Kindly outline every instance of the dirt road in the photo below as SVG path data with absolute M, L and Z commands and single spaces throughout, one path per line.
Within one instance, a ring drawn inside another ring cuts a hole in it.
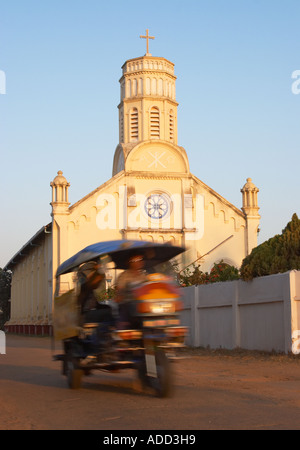
M 283 355 L 267 355 L 249 352 L 210 352 L 206 350 L 195 350 L 185 353 L 186 358 L 174 364 L 175 378 L 175 391 L 173 397 L 165 399 L 156 398 L 150 393 L 141 393 L 134 385 L 135 375 L 131 369 L 117 374 L 98 372 L 84 378 L 82 389 L 78 390 L 70 390 L 67 386 L 65 377 L 60 374 L 61 364 L 52 360 L 51 342 L 49 338 L 26 337 L 7 335 L 6 355 L 0 355 L 0 430 L 40 430 L 155 430 L 284 429 L 300 429 L 300 359 Z

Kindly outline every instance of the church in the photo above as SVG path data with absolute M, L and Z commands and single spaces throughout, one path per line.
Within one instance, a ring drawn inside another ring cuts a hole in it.
M 209 271 L 215 262 L 223 261 L 239 268 L 243 259 L 256 247 L 260 216 L 257 198 L 258 189 L 249 177 L 241 190 L 242 209 L 236 207 L 191 173 L 187 151 L 177 143 L 177 125 L 176 79 L 173 63 L 163 57 L 154 57 L 149 52 L 149 37 L 147 29 L 146 39 L 147 43 L 146 55 L 128 60 L 123 65 L 120 81 L 119 126 L 119 142 L 115 149 L 111 178 L 106 182 L 71 205 L 67 198 L 72 185 L 60 169 L 51 183 L 51 222 L 45 225 L 14 255 L 4 269 L 12 271 L 11 316 L 5 328 L 9 332 L 35 334 L 51 334 L 52 314 L 52 302 L 55 285 L 55 272 L 61 263 L 86 246 L 97 242 L 118 239 L 135 239 L 182 245 L 186 250 L 179 262 L 182 269 L 197 261 L 203 271 Z M 67 275 L 60 285 L 61 292 L 71 289 L 74 281 L 71 275 Z M 107 275 L 110 280 L 113 276 L 113 271 Z

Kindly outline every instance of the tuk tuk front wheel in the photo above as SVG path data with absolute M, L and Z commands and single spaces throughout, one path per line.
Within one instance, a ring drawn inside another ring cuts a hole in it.
M 168 358 L 163 350 L 158 350 L 155 352 L 156 364 L 157 374 L 157 378 L 153 378 L 153 386 L 158 397 L 169 397 L 172 393 L 173 378 L 172 375 L 171 364 Z
M 147 387 L 149 387 L 153 389 L 158 397 L 168 397 L 172 395 L 173 379 L 171 367 L 171 364 L 164 351 L 159 349 L 155 353 L 155 357 L 157 377 L 153 377 L 148 375 L 147 374 L 146 364 L 144 360 L 138 367 L 138 377 L 144 389 Z
M 79 368 L 78 367 L 78 363 L 75 358 L 68 358 L 66 364 L 66 372 L 68 385 L 70 389 L 80 389 L 83 374 L 83 370 Z

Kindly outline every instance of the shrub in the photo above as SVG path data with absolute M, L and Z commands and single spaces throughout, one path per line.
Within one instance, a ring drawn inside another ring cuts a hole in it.
M 183 272 L 177 272 L 177 277 L 178 281 L 181 286 L 186 286 L 207 284 L 216 282 L 229 281 L 234 280 L 239 278 L 239 272 L 237 268 L 226 263 L 222 261 L 218 263 L 215 263 L 210 273 L 201 271 L 200 266 L 194 264 L 190 267 L 187 267 Z

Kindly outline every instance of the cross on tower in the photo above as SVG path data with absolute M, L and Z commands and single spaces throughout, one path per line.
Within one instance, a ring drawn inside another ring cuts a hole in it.
M 147 51 L 146 55 L 150 55 L 149 50 L 149 39 L 153 39 L 154 41 L 155 37 L 153 36 L 149 36 L 149 31 L 150 30 L 146 29 L 146 36 L 144 36 L 140 35 L 140 38 L 142 38 L 146 39 L 147 43 Z

